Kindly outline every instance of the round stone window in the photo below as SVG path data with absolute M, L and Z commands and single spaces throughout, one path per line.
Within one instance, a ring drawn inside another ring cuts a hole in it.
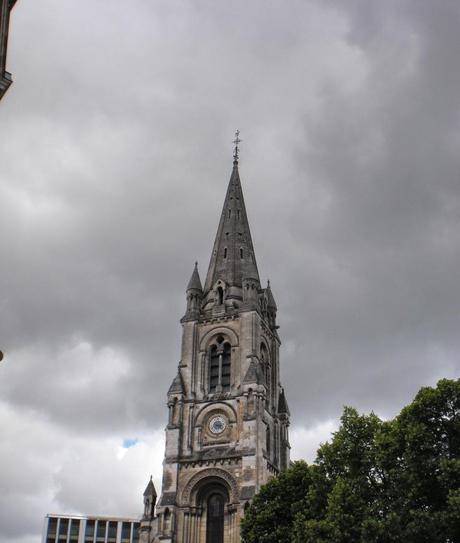
M 226 418 L 222 415 L 215 415 L 210 418 L 208 426 L 209 426 L 209 429 L 212 434 L 217 435 L 221 434 L 225 430 L 227 426 L 227 422 Z

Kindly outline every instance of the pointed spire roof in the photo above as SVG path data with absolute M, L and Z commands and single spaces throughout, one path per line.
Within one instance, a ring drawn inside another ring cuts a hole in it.
M 178 372 L 171 385 L 168 391 L 168 395 L 171 394 L 184 394 L 185 391 L 183 379 L 181 373 L 180 369 L 179 367 Z
M 192 290 L 192 289 L 202 291 L 202 286 L 201 281 L 198 270 L 198 264 L 199 263 L 195 262 L 195 266 L 188 284 L 187 287 L 187 291 Z
M 153 483 L 152 476 L 150 476 L 150 479 L 148 484 L 143 494 L 144 497 L 151 496 L 157 496 L 156 490 Z
M 275 301 L 273 295 L 270 284 L 270 282 L 268 279 L 266 291 L 267 297 L 267 304 L 269 308 L 273 308 L 276 312 L 277 309 L 277 306 Z
M 278 401 L 278 413 L 282 414 L 286 414 L 289 415 L 290 413 L 289 409 L 285 395 L 284 388 L 281 388 Z
M 235 157 L 233 164 L 233 168 L 228 187 L 207 274 L 204 291 L 208 293 L 218 279 L 222 279 L 230 286 L 242 286 L 242 278 L 252 278 L 260 282 L 252 240 L 242 190 L 238 167 L 238 161 Z

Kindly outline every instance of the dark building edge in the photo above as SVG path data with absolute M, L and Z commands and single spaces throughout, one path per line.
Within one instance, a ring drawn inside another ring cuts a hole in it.
M 12 83 L 12 76 L 6 69 L 6 63 L 8 42 L 8 38 L 10 18 L 10 13 L 16 2 L 16 0 L 0 0 L 0 101 Z

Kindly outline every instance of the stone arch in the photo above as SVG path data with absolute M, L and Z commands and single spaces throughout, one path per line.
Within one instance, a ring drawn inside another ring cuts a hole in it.
M 238 337 L 236 333 L 230 328 L 225 326 L 220 326 L 212 329 L 203 335 L 200 341 L 200 350 L 205 351 L 207 347 L 213 338 L 218 335 L 222 335 L 227 337 L 229 339 L 231 347 L 233 348 L 238 346 Z
M 234 504 L 239 502 L 238 495 L 238 484 L 234 477 L 222 468 L 206 468 L 192 476 L 185 486 L 182 492 L 181 501 L 182 506 L 192 506 L 196 505 L 197 497 L 204 486 L 205 486 L 214 482 L 222 485 L 227 489 L 229 497 L 229 502 Z
M 197 426 L 203 424 L 205 418 L 210 414 L 216 412 L 222 412 L 226 414 L 230 423 L 232 424 L 236 423 L 237 419 L 237 414 L 235 408 L 231 405 L 225 402 L 220 402 L 207 405 L 197 412 L 194 425 Z

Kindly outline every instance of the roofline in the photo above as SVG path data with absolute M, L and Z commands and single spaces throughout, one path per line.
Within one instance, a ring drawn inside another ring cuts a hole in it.
M 84 520 L 102 520 L 113 521 L 136 522 L 140 522 L 141 518 L 120 517 L 100 515 L 87 515 L 71 514 L 65 515 L 67 514 L 61 514 L 49 513 L 45 515 L 45 518 L 52 518 Z

